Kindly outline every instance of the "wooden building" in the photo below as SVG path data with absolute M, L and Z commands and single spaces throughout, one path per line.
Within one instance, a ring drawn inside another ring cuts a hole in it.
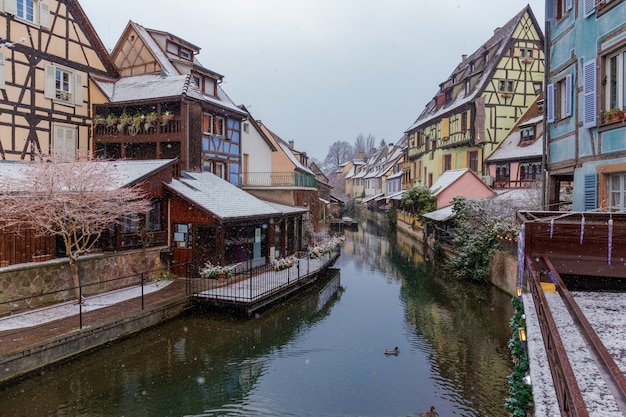
M 4 160 L 39 160 L 43 156 L 51 155 L 64 159 L 85 158 L 91 155 L 91 131 L 92 105 L 107 101 L 94 84 L 91 76 L 116 77 L 117 70 L 109 55 L 78 2 L 74 0 L 27 0 L 23 1 L 7 0 L 0 3 L 0 129 L 0 158 Z
M 208 261 L 212 264 L 254 266 L 265 265 L 278 256 L 283 256 L 304 249 L 303 232 L 303 218 L 309 211 L 303 208 L 300 209 L 263 201 L 210 173 L 190 173 L 184 172 L 182 176 L 165 185 L 169 199 L 169 224 L 172 240 L 171 245 L 174 264 L 192 263 L 200 267 Z
M 248 114 L 233 103 L 221 88 L 222 76 L 202 66 L 197 59 L 200 48 L 170 33 L 149 29 L 130 21 L 112 52 L 112 58 L 122 77 L 118 79 L 98 78 L 97 83 L 110 101 L 95 107 L 95 155 L 108 159 L 165 159 L 178 158 L 178 171 L 210 172 L 235 185 L 241 185 L 241 124 Z

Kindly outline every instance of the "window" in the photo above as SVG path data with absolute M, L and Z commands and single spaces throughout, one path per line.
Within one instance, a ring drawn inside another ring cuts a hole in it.
M 45 65 L 45 73 L 46 81 L 44 95 L 45 97 L 67 105 L 74 105 L 83 106 L 83 78 L 82 74 L 75 73 L 71 69 L 59 66 L 51 65 Z
M 520 48 L 520 57 L 523 58 L 533 58 L 533 49 L 527 48 Z
M 31 0 L 17 0 L 17 16 L 20 18 L 35 23 L 35 3 Z
M 212 133 L 213 120 L 213 116 L 212 115 L 207 113 L 203 113 L 203 133 L 209 135 Z
M 466 131 L 468 127 L 467 126 L 467 112 L 463 112 L 462 114 L 461 112 L 460 128 L 462 132 Z
M 622 109 L 626 107 L 626 73 L 625 69 L 626 59 L 626 50 L 622 48 L 622 50 L 607 57 L 605 61 L 605 86 L 606 110 L 617 108 Z
M 193 61 L 193 52 L 189 49 L 182 46 L 173 42 L 168 41 L 166 48 L 168 53 L 175 55 L 182 59 L 189 61 Z
M 217 117 L 217 116 L 213 118 L 213 134 L 214 134 L 218 136 L 224 136 L 224 118 L 222 117 Z
M 126 217 L 122 218 L 121 223 L 121 234 L 136 234 L 138 231 L 139 218 L 137 213 L 134 213 Z
M 609 210 L 612 211 L 626 212 L 626 173 L 619 173 L 615 174 L 609 175 L 609 180 L 608 184 L 609 188 Z
M 508 182 L 510 179 L 509 169 L 509 164 L 501 164 L 496 166 L 496 182 Z
M 249 133 L 249 123 L 243 123 L 243 130 L 245 133 Z
M 161 202 L 162 201 L 158 200 L 153 202 L 153 207 L 146 213 L 145 220 L 145 230 L 148 232 L 154 232 L 162 230 L 162 221 Z
M 504 92 L 511 92 L 513 91 L 514 83 L 513 81 L 509 80 L 500 80 L 499 83 L 499 91 Z
M 572 96 L 573 92 L 572 79 L 572 74 L 568 74 L 565 76 L 558 80 L 553 84 L 548 85 L 546 94 L 548 102 L 547 117 L 547 121 L 550 123 L 572 116 Z
M 534 140 L 535 138 L 535 131 L 534 126 L 529 126 L 531 127 L 526 127 L 521 129 L 520 132 L 520 142 L 530 142 Z
M 520 180 L 522 181 L 531 182 L 537 180 L 541 178 L 541 163 L 527 163 L 520 165 Z
M 452 155 L 450 154 L 445 154 L 447 155 L 443 155 L 443 172 L 445 172 L 452 169 Z
M 198 76 L 197 75 L 193 75 L 192 78 L 193 78 L 193 82 L 196 87 L 201 88 L 201 78 Z
M 478 151 L 471 151 L 469 152 L 468 153 L 468 166 L 472 171 L 477 172 L 478 172 Z
M 68 161 L 75 161 L 77 151 L 76 136 L 76 128 L 68 126 L 60 125 L 54 125 L 53 150 L 53 154 L 57 160 Z
M 38 25 L 43 28 L 50 29 L 50 12 L 49 5 L 40 0 L 5 0 L 4 2 L 0 2 L 0 10 L 13 15 L 18 19 L 33 25 Z

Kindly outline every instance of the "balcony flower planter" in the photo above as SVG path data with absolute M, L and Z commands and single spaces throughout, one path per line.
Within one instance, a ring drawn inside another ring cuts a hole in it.
M 613 123 L 617 121 L 626 121 L 626 111 L 623 110 L 618 108 L 614 108 L 610 110 L 605 112 L 604 113 L 604 120 L 606 124 L 611 123 Z
M 168 111 L 165 111 L 161 116 L 161 125 L 164 126 L 168 124 L 169 122 L 173 117 L 172 113 Z
M 200 271 L 200 277 L 203 278 L 218 279 L 218 282 L 224 282 L 228 278 L 232 277 L 232 269 L 218 265 L 214 265 L 209 262 L 207 262 L 204 267 Z

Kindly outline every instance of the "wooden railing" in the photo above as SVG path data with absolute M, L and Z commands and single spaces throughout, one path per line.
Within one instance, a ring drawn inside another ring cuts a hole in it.
M 571 417 L 588 417 L 589 415 L 584 403 L 581 392 L 557 328 L 556 323 L 552 315 L 541 285 L 541 278 L 534 266 L 530 256 L 526 255 L 525 260 L 528 273 L 528 285 L 534 300 L 540 327 L 557 398 L 562 416 Z
M 140 123 L 136 125 L 130 124 L 125 125 L 119 124 L 98 124 L 94 126 L 94 137 L 97 141 L 98 137 L 117 137 L 115 136 L 125 137 L 125 141 L 133 141 L 132 138 L 137 137 L 160 135 L 175 135 L 181 133 L 183 130 L 182 118 L 177 116 L 166 122 Z

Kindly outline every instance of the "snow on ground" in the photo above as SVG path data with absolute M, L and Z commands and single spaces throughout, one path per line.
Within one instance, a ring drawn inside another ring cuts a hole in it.
M 42 324 L 74 315 L 78 315 L 81 307 L 76 300 L 64 303 L 58 304 L 52 306 L 30 310 L 13 315 L 4 317 L 0 317 L 0 331 L 24 328 Z M 141 296 L 142 292 L 141 286 L 139 285 L 84 298 L 82 306 L 83 313 L 95 310 L 115 304 L 124 301 Z M 159 290 L 172 283 L 174 281 L 159 281 L 154 283 L 144 284 L 143 289 L 144 295 Z
M 626 294 L 622 293 L 602 292 L 572 292 L 576 302 L 579 306 L 622 372 L 626 372 L 626 345 L 624 342 L 624 325 L 626 322 Z
M 536 417 L 559 416 L 560 412 L 553 381 L 549 366 L 547 361 L 547 357 L 535 308 L 533 299 L 531 294 L 528 293 L 523 296 L 524 312 L 526 320 L 527 332 L 527 340 L 530 374 L 533 391 L 534 408 Z

